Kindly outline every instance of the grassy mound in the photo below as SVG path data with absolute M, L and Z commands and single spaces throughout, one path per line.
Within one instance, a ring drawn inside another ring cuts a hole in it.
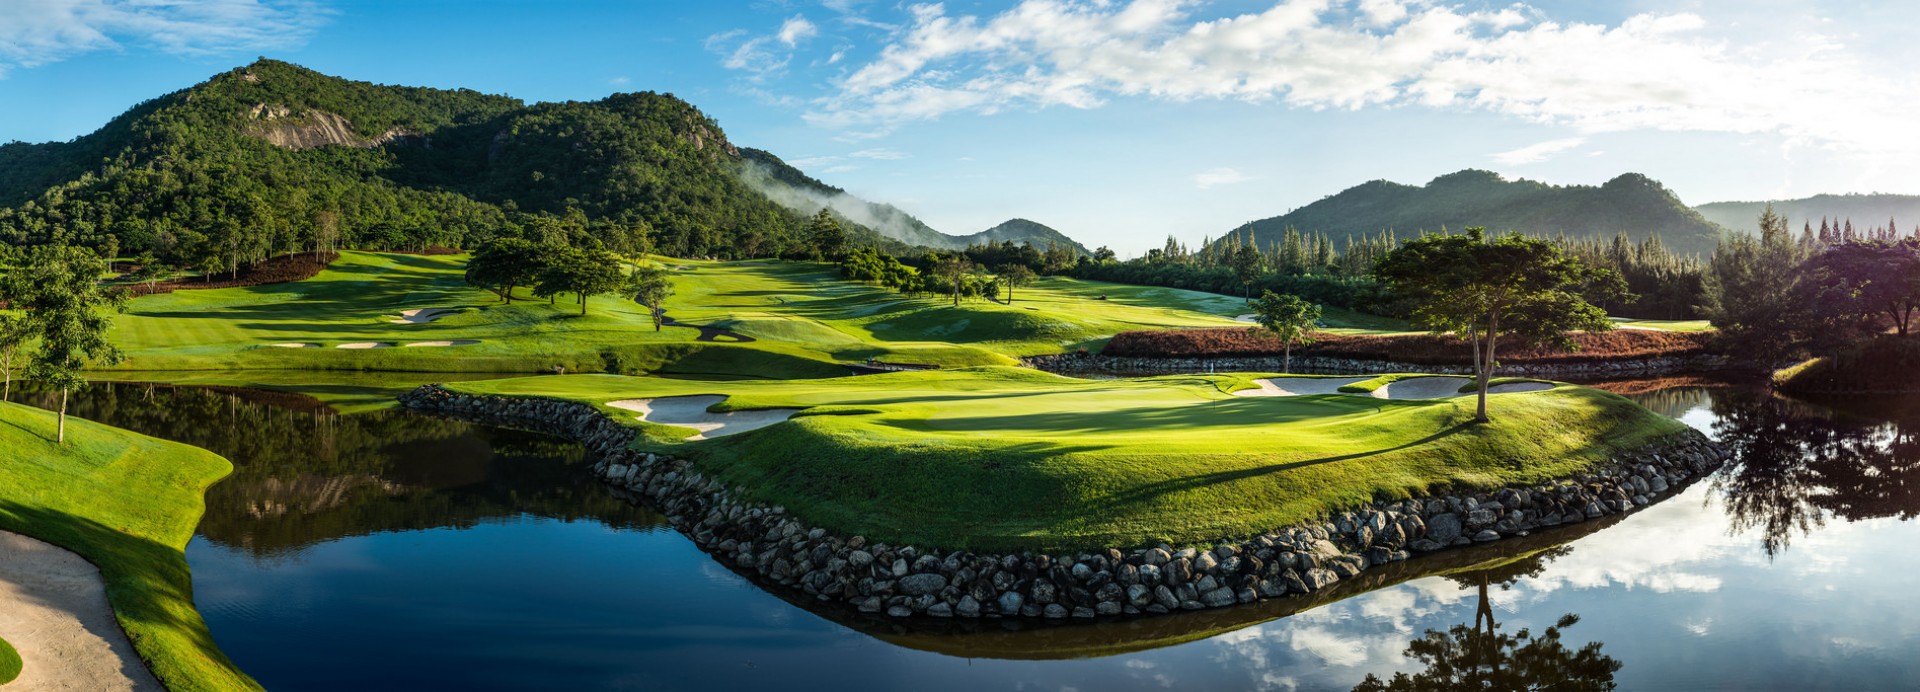
M 457 392 L 585 401 L 642 429 L 641 448 L 680 456 L 745 488 L 756 500 L 783 505 L 820 526 L 897 543 L 976 549 L 1065 549 L 1202 541 L 1253 534 L 1380 498 L 1403 498 L 1443 486 L 1484 488 L 1546 481 L 1580 471 L 1620 450 L 1635 448 L 1685 428 L 1613 394 L 1570 385 L 1540 392 L 1494 395 L 1492 424 L 1474 426 L 1471 398 L 1393 402 L 1345 395 L 1249 398 L 1229 395 L 1270 374 L 1229 374 L 1086 381 L 1007 367 L 872 375 L 853 379 L 718 383 L 595 375 L 496 380 L 448 385 Z M 609 401 L 701 394 L 730 396 L 714 410 L 802 408 L 793 420 L 755 431 L 696 442 L 683 441 L 693 430 L 642 423 L 630 412 L 605 407 Z
M 1847 393 L 1902 393 L 1920 391 L 1920 338 L 1883 335 L 1849 350 L 1830 356 L 1815 358 L 1774 373 L 1773 380 L 1775 387 L 1783 392 L 1800 394 Z
M 0 685 L 4 685 L 18 678 L 23 668 L 23 661 L 15 648 L 4 639 L 0 639 Z
M 504 305 L 493 294 L 464 284 L 465 257 L 347 252 L 316 277 L 299 282 L 170 293 L 139 298 L 121 318 L 115 335 L 131 358 L 120 367 L 132 370 L 302 369 L 467 372 L 629 372 L 778 377 L 822 377 L 844 373 L 835 363 L 882 361 L 948 366 L 1011 365 L 1016 357 L 1100 348 L 1112 334 L 1130 330 L 1230 326 L 1246 308 L 1238 299 L 1198 292 L 1124 286 L 1053 277 L 1019 290 L 1012 304 L 973 300 L 956 307 L 938 298 L 909 298 L 886 289 L 840 280 L 834 267 L 813 263 L 668 261 L 677 293 L 667 304 L 668 314 L 683 324 L 656 331 L 642 306 L 610 296 L 594 298 L 585 317 L 567 295 L 556 306 L 535 298 Z M 430 323 L 395 324 L 395 316 L 410 309 L 451 310 Z M 1333 320 L 1342 326 L 1366 326 L 1378 319 L 1346 313 Z M 428 342 L 478 342 L 454 347 L 401 346 Z M 395 344 L 392 348 L 337 348 L 366 343 Z
M 194 605 L 189 570 L 182 551 L 204 509 L 202 491 L 233 470 L 227 461 L 209 452 L 69 417 L 67 443 L 54 444 L 55 414 L 31 407 L 0 402 L 0 498 L 0 529 L 21 533 L 76 552 L 100 568 L 115 615 L 153 674 L 173 690 L 258 689 L 257 685 L 219 651 Z

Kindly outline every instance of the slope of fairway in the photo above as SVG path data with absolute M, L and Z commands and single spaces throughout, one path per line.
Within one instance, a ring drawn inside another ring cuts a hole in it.
M 717 383 L 599 375 L 507 379 L 449 385 L 455 392 L 552 397 L 589 402 L 643 430 L 641 447 L 686 458 L 744 487 L 757 499 L 786 506 L 819 525 L 889 541 L 951 548 L 1066 549 L 1210 540 L 1252 534 L 1379 498 L 1401 498 L 1441 485 L 1487 487 L 1544 481 L 1574 473 L 1620 449 L 1632 449 L 1685 428 L 1615 395 L 1576 386 L 1492 396 L 1493 424 L 1473 426 L 1471 398 L 1397 402 L 1344 395 L 1252 398 L 1229 394 L 1267 375 L 1217 375 L 1086 381 L 1009 368 L 981 368 L 815 381 Z M 793 419 L 757 430 L 695 442 L 685 441 L 695 431 L 640 422 L 633 412 L 607 407 L 608 402 L 690 395 L 727 395 L 715 410 L 802 408 Z
M 156 677 L 173 690 L 258 689 L 257 685 L 219 651 L 193 603 L 189 570 L 182 552 L 204 510 L 202 491 L 233 469 L 227 461 L 209 452 L 69 417 L 66 444 L 54 444 L 55 416 L 48 411 L 0 402 L 0 500 L 0 529 L 27 535 L 72 550 L 96 565 L 106 581 L 108 598 L 123 628 Z
M 904 296 L 886 289 L 840 280 L 834 267 L 815 263 L 667 261 L 676 289 L 666 311 L 679 325 L 655 331 L 643 306 L 611 296 L 593 298 L 584 317 L 570 295 L 553 305 L 540 298 L 509 303 L 464 283 L 465 257 L 346 252 L 327 270 L 309 281 L 239 288 L 181 291 L 136 299 L 114 334 L 131 357 L 121 368 L 143 370 L 325 369 L 448 372 L 610 371 L 777 377 L 822 377 L 844 373 L 836 364 L 881 361 L 949 366 L 1014 364 L 1016 357 L 1099 347 L 1110 335 L 1127 330 L 1241 325 L 1230 318 L 1246 309 L 1236 299 L 1195 292 L 1047 278 L 1017 292 L 1011 305 L 979 300 L 956 306 L 937 298 Z M 431 321 L 404 318 L 433 310 Z

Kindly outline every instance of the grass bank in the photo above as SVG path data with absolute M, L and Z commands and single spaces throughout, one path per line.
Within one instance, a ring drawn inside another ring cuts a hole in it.
M 1781 391 L 1792 394 L 1888 394 L 1920 391 L 1920 338 L 1882 335 L 1835 354 L 1811 359 L 1773 374 L 1773 385 Z
M 0 529 L 21 533 L 71 550 L 98 566 L 105 580 L 108 598 L 122 627 L 155 676 L 173 690 L 258 690 L 258 686 L 217 648 L 194 604 L 188 567 L 182 552 L 204 510 L 203 491 L 233 470 L 229 462 L 209 452 L 70 417 L 66 444 L 53 443 L 54 413 L 10 403 L 0 404 L 0 518 Z
M 1230 396 L 1265 374 L 1225 374 L 1086 381 L 1009 367 L 873 375 L 845 380 L 713 383 L 599 375 L 507 379 L 448 385 L 455 391 L 475 394 L 550 397 L 586 402 L 641 429 L 638 447 L 681 457 L 746 489 L 752 499 L 786 506 L 816 525 L 900 544 L 988 550 L 1061 549 L 1195 542 L 1250 535 L 1381 498 L 1403 498 L 1449 486 L 1479 488 L 1543 482 L 1580 472 L 1613 455 L 1685 429 L 1614 394 L 1569 385 L 1542 392 L 1493 395 L 1491 424 L 1474 426 L 1471 398 L 1391 401 L 1345 395 L 1252 398 Z M 694 430 L 645 423 L 609 401 L 702 394 L 730 396 L 717 409 L 800 408 L 794 419 L 759 430 L 699 441 L 685 440 Z
M 0 639 L 0 685 L 4 685 L 18 678 L 23 668 L 23 661 L 15 648 L 4 639 Z

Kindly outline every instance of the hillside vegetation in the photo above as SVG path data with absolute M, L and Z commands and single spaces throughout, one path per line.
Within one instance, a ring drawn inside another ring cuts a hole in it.
M 1890 220 L 1904 227 L 1896 230 L 1911 232 L 1920 221 L 1920 195 L 1874 194 L 1824 194 L 1806 198 L 1786 200 L 1717 202 L 1694 207 L 1704 218 L 1729 230 L 1750 234 L 1758 233 L 1757 221 L 1770 204 L 1776 214 L 1784 218 L 1789 229 L 1796 232 L 1808 227 L 1818 228 L 1823 220 L 1830 219 L 1837 223 L 1852 222 L 1861 232 L 1885 226 Z
M 781 254 L 794 240 L 803 217 L 749 187 L 740 175 L 745 162 L 716 122 L 675 96 L 648 92 L 615 94 L 599 101 L 532 104 L 475 92 L 380 85 L 331 77 L 290 64 L 265 59 L 136 106 L 97 131 L 70 143 L 0 145 L 0 243 L 63 242 L 101 247 L 112 239 L 121 254 L 153 251 L 163 259 L 188 268 L 228 268 L 298 248 L 325 246 L 395 249 L 470 245 L 508 230 L 551 236 L 558 219 L 572 218 L 565 233 L 588 236 L 613 247 L 631 246 L 634 229 L 649 231 L 655 248 L 679 256 Z M 882 243 L 878 234 L 856 227 L 850 237 L 855 243 Z
M 1307 234 L 1323 234 L 1338 243 L 1351 236 L 1357 240 L 1391 229 L 1403 239 L 1446 228 L 1455 231 L 1479 225 L 1493 232 L 1516 231 L 1535 236 L 1607 240 L 1622 232 L 1638 240 L 1653 234 L 1676 251 L 1706 254 L 1714 249 L 1719 230 L 1658 182 L 1639 174 L 1624 174 L 1596 187 L 1579 185 L 1556 186 L 1529 180 L 1509 181 L 1490 171 L 1465 170 L 1436 178 L 1422 187 L 1377 180 L 1358 185 L 1280 216 L 1254 221 L 1231 232 L 1243 238 L 1252 235 L 1265 251 L 1281 240 L 1288 227 Z
M 641 429 L 640 448 L 677 455 L 744 488 L 753 499 L 785 506 L 809 521 L 846 534 L 940 549 L 1047 550 L 1191 542 L 1250 535 L 1380 498 L 1402 498 L 1444 486 L 1490 487 L 1563 478 L 1609 456 L 1685 429 L 1616 395 L 1570 385 L 1532 393 L 1495 395 L 1495 423 L 1473 426 L 1470 398 L 1385 401 L 1357 396 L 1235 397 L 1229 392 L 1254 387 L 1252 374 L 1086 381 L 1008 367 L 891 374 L 827 381 L 706 382 L 597 375 L 508 379 L 448 385 L 453 390 L 476 394 L 551 397 L 587 402 Z M 693 430 L 639 422 L 631 411 L 605 406 L 612 401 L 701 394 L 730 396 L 718 408 L 733 410 L 791 407 L 804 409 L 795 417 L 767 428 L 699 441 L 684 440 Z

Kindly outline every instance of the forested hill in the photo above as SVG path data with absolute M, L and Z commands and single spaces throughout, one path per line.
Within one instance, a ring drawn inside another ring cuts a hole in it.
M 14 245 L 55 240 L 90 245 L 116 244 L 122 255 L 147 251 L 194 268 L 226 265 L 320 244 L 396 250 L 438 244 L 466 248 L 503 231 L 574 243 L 592 237 L 617 248 L 649 238 L 660 252 L 683 256 L 775 255 L 797 249 L 805 218 L 748 186 L 741 174 L 747 163 L 715 122 L 678 97 L 653 93 L 616 94 L 598 101 L 532 104 L 471 91 L 385 86 L 330 77 L 292 64 L 265 59 L 137 106 L 93 133 L 68 143 L 0 145 L 0 242 Z M 854 244 L 890 244 L 864 228 L 848 233 Z
M 1680 252 L 1708 254 L 1715 248 L 1718 230 L 1659 183 L 1640 174 L 1624 174 L 1598 186 L 1556 186 L 1529 180 L 1509 181 L 1490 171 L 1466 170 L 1437 177 L 1423 187 L 1378 180 L 1353 187 L 1283 215 L 1253 222 L 1234 230 L 1243 237 L 1250 231 L 1264 249 L 1281 241 L 1289 227 L 1308 235 L 1321 234 L 1343 246 L 1345 237 L 1377 236 L 1382 230 L 1394 230 L 1402 239 L 1427 231 L 1482 226 L 1492 231 L 1517 231 L 1533 235 L 1609 239 L 1624 231 L 1637 240 L 1657 234 L 1665 245 Z
M 1025 243 L 1043 251 L 1052 242 L 1084 254 L 1092 254 L 1086 247 L 1052 228 L 1025 219 L 1014 219 L 982 232 L 963 236 L 946 234 L 932 228 L 914 216 L 890 204 L 871 202 L 815 178 L 768 152 L 749 148 L 740 152 L 747 161 L 746 177 L 751 186 L 795 212 L 810 214 L 828 206 L 841 217 L 871 229 L 883 236 L 911 245 L 943 249 L 961 249 L 970 245 L 1002 242 Z
M 1772 205 L 1776 214 L 1786 218 L 1791 229 L 1798 232 L 1809 226 L 1817 229 L 1823 220 L 1844 225 L 1848 220 L 1860 231 L 1884 227 L 1891 221 L 1905 231 L 1914 231 L 1920 223 L 1920 195 L 1874 194 L 1823 194 L 1801 199 L 1746 202 L 1722 202 L 1705 204 L 1694 208 L 1705 218 L 1731 230 L 1752 234 L 1757 233 L 1757 221 L 1768 205 Z
M 1014 218 L 981 232 L 956 238 L 964 245 L 975 245 L 996 244 L 1009 241 L 1019 244 L 1028 243 L 1038 249 L 1044 250 L 1051 244 L 1069 248 L 1083 255 L 1091 255 L 1092 251 L 1059 231 L 1043 224 L 1022 218 Z

